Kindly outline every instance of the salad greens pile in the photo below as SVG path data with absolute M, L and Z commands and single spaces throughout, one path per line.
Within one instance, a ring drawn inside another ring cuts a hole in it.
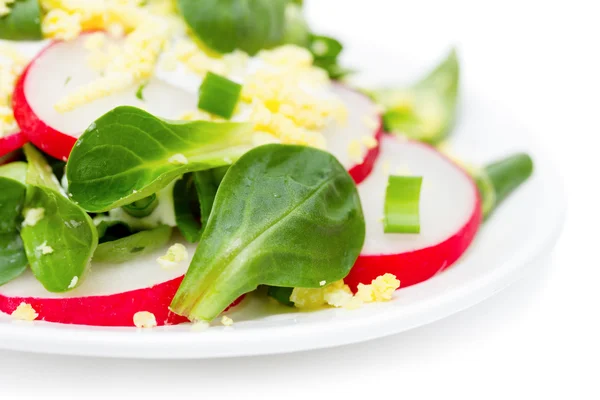
M 279 144 L 257 145 L 252 123 L 165 120 L 133 106 L 118 106 L 92 122 L 76 142 L 66 163 L 47 156 L 28 143 L 20 155 L 25 159 L 0 166 L 0 286 L 20 276 L 29 265 L 36 278 L 49 292 L 67 292 L 79 286 L 84 280 L 92 262 L 120 264 L 165 248 L 177 232 L 189 243 L 199 243 L 186 275 L 171 304 L 170 310 L 192 320 L 211 321 L 243 294 L 254 291 L 259 285 L 267 285 L 269 295 L 288 306 L 293 288 L 319 288 L 347 277 L 363 248 L 366 232 L 365 219 L 356 184 L 350 174 L 331 153 L 310 147 Z M 221 54 L 241 50 L 252 56 L 261 50 L 292 43 L 310 50 L 315 65 L 326 71 L 333 80 L 341 79 L 351 72 L 338 62 L 344 47 L 338 40 L 313 32 L 304 17 L 301 0 L 176 0 L 179 12 L 196 39 L 213 52 Z M 384 109 L 384 131 L 435 145 L 451 133 L 456 119 L 460 76 L 458 56 L 454 49 L 439 66 L 418 82 L 405 87 L 364 91 Z M 471 172 L 482 199 L 484 217 L 488 217 L 501 201 L 532 174 L 533 164 L 529 155 L 519 154 Z M 420 199 L 423 177 L 390 176 L 384 203 L 383 228 L 386 233 L 420 233 Z M 34 40 L 42 38 L 41 20 L 43 12 L 37 0 L 17 0 L 10 4 L 11 12 L 0 18 L 0 40 Z M 198 109 L 226 119 L 231 118 L 240 98 L 242 85 L 209 71 L 199 90 Z M 152 219 L 167 202 L 175 223 L 164 222 L 167 218 Z M 145 83 L 135 93 L 143 101 Z

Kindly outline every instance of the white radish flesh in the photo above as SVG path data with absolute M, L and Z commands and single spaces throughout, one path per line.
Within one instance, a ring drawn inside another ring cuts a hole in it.
M 364 247 L 357 263 L 346 280 L 354 288 L 358 283 L 369 283 L 374 278 L 387 272 L 395 274 L 400 280 L 403 287 L 414 284 L 426 279 L 455 262 L 465 251 L 473 239 L 481 221 L 481 208 L 479 194 L 472 180 L 462 169 L 431 147 L 420 143 L 401 139 L 385 135 L 381 142 L 381 154 L 372 174 L 359 187 L 359 193 L 362 201 L 367 227 L 367 233 Z M 422 176 L 423 182 L 420 200 L 420 234 L 385 234 L 383 227 L 385 192 L 390 174 L 395 175 Z

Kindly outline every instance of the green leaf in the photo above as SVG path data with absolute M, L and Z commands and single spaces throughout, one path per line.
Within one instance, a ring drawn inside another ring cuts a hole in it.
M 149 82 L 144 82 L 146 83 L 141 84 L 136 91 L 135 95 L 139 100 L 144 101 L 143 91 L 145 89 Z
M 149 196 L 165 187 L 176 178 L 187 172 L 206 170 L 230 164 L 253 146 L 253 132 L 250 124 L 197 121 L 189 122 L 167 122 L 135 107 L 118 107 L 96 120 L 78 140 L 70 155 L 67 165 L 67 176 L 69 191 L 73 199 L 89 212 L 102 212 L 131 203 Z
M 189 243 L 199 242 L 211 212 L 217 190 L 222 178 L 220 174 L 222 169 L 220 168 L 215 170 L 202 171 L 184 175 L 184 177 L 176 183 L 174 190 L 175 211 L 177 226 L 182 234 Z
M 327 71 L 331 79 L 338 80 L 353 72 L 353 71 L 340 66 L 338 59 L 343 49 L 343 45 L 336 39 L 331 37 L 311 34 L 308 47 L 314 58 L 314 65 Z
M 534 167 L 532 158 L 527 154 L 522 153 L 518 153 L 492 163 L 481 170 L 477 171 L 473 174 L 482 199 L 482 208 L 484 218 L 488 218 L 495 209 L 513 192 L 520 186 L 529 179 L 533 172 Z
M 420 233 L 420 225 L 419 206 L 422 181 L 422 177 L 417 177 L 395 176 L 389 176 L 385 199 L 384 214 L 384 233 Z
M 129 204 L 122 207 L 125 212 L 131 216 L 138 218 L 148 217 L 158 206 L 158 200 L 156 194 L 152 194 L 152 195 Z
M 262 49 L 272 47 L 280 43 L 285 33 L 285 13 L 288 0 L 177 0 L 179 9 L 187 24 L 203 43 L 215 51 L 222 53 L 228 53 L 236 49 L 240 49 L 252 55 Z
M 304 17 L 301 4 L 290 3 L 286 8 L 285 13 L 285 29 L 282 40 L 282 43 L 289 44 L 293 44 L 304 47 L 308 46 L 310 42 L 310 29 Z
M 267 294 L 282 304 L 290 307 L 294 306 L 294 302 L 291 301 L 290 298 L 294 288 L 284 287 L 269 286 Z
M 118 240 L 131 235 L 136 232 L 127 224 L 121 221 L 115 220 L 107 220 L 103 219 L 98 223 L 96 225 L 97 230 L 100 244 L 106 242 Z
M 220 183 L 214 175 L 213 170 L 194 172 L 194 180 L 198 198 L 200 207 L 201 229 L 201 235 L 208 222 Z
M 41 21 L 41 13 L 38 0 L 17 0 L 12 4 L 7 5 L 12 11 L 7 15 L 0 17 L 0 39 L 13 40 L 13 41 L 24 40 L 42 40 Z
M 0 212 L 0 286 L 17 277 L 25 271 L 28 263 L 21 239 L 19 233 L 22 207 L 25 200 L 26 186 L 22 183 L 8 177 L 0 176 Z M 8 170 L 3 166 L 0 174 L 5 174 Z M 17 170 L 16 166 L 22 164 L 12 163 L 14 168 L 11 173 Z
M 458 96 L 460 69 L 456 52 L 452 50 L 445 60 L 428 75 L 411 87 L 396 89 L 386 88 L 369 92 L 374 99 L 386 109 L 384 116 L 384 126 L 387 131 L 405 135 L 412 139 L 435 144 L 444 139 L 452 130 L 455 121 Z
M 14 162 L 8 164 L 0 165 L 0 177 L 4 177 L 12 179 L 24 184 L 26 180 L 27 170 L 27 163 L 18 161 Z
M 167 245 L 171 237 L 172 229 L 167 226 L 161 226 L 152 230 L 142 231 L 120 239 L 99 244 L 92 259 L 96 262 L 123 263 L 143 255 L 151 253 Z
M 93 253 L 98 243 L 98 236 L 96 228 L 86 212 L 62 194 L 57 187 L 56 179 L 51 173 L 51 168 L 40 153 L 31 146 L 26 146 L 24 150 L 28 160 L 27 187 L 25 209 L 44 208 L 44 217 L 33 225 L 24 226 L 21 231 L 21 236 L 32 271 L 36 277 L 49 292 L 64 292 L 72 289 L 82 282 L 87 271 Z
M 242 89 L 241 85 L 222 76 L 209 72 L 208 71 L 200 87 L 199 94 L 198 108 L 226 119 L 230 119 L 234 112 L 240 97 Z
M 28 161 L 28 167 L 26 179 L 26 183 L 30 185 L 42 186 L 47 187 L 60 193 L 62 189 L 58 180 L 54 174 L 52 168 L 41 153 L 30 144 L 27 144 L 22 148 Z
M 259 147 L 244 155 L 229 169 L 218 190 L 209 220 L 188 272 L 171 305 L 171 309 L 178 314 L 187 316 L 194 320 L 212 320 L 240 295 L 254 290 L 261 284 L 273 286 L 318 288 L 323 280 L 330 282 L 344 278 L 353 266 L 363 246 L 365 235 L 365 223 L 356 187 L 348 173 L 331 154 L 309 147 L 272 144 Z

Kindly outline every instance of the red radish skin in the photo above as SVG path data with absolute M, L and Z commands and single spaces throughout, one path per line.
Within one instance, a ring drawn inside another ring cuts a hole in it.
M 378 157 L 380 153 L 380 145 L 381 139 L 384 134 L 382 128 L 381 118 L 380 121 L 380 127 L 377 134 L 374 136 L 377 141 L 377 146 L 371 149 L 369 149 L 362 163 L 354 166 L 349 170 L 350 177 L 351 176 L 357 185 L 365 180 L 371 173 L 373 169 Z
M 480 196 L 475 184 L 468 174 L 448 158 L 426 144 L 411 142 L 413 145 L 422 146 L 430 150 L 462 173 L 471 186 L 472 191 L 475 198 L 471 213 L 462 226 L 453 234 L 445 240 L 430 246 L 410 251 L 393 254 L 361 254 L 352 270 L 344 281 L 355 291 L 359 283 L 368 284 L 374 279 L 386 273 L 392 273 L 400 280 L 402 288 L 417 284 L 426 280 L 454 264 L 466 251 L 474 239 L 482 221 L 482 212 Z M 390 136 L 385 133 L 384 140 L 389 140 Z
M 435 246 L 407 253 L 392 255 L 370 255 L 360 256 L 350 273 L 344 280 L 354 291 L 359 283 L 367 284 L 378 277 L 386 273 L 393 273 L 401 282 L 401 287 L 404 288 L 425 281 L 454 264 L 467 250 L 475 237 L 482 220 L 482 216 L 480 204 L 478 204 L 471 219 L 457 234 L 445 241 Z
M 0 137 L 0 157 L 6 156 L 10 153 L 19 149 L 25 145 L 28 141 L 27 136 L 21 132 L 10 134 L 8 136 Z
M 37 320 L 67 324 L 98 326 L 122 327 L 133 326 L 133 316 L 140 311 L 146 311 L 155 315 L 158 326 L 179 324 L 190 321 L 185 317 L 180 316 L 168 310 L 170 304 L 184 277 L 182 276 L 148 288 L 130 291 L 112 295 L 66 298 L 8 297 L 0 294 L 0 311 L 10 315 L 22 303 L 30 304 L 38 314 Z M 237 305 L 243 300 L 244 296 L 241 296 L 230 305 L 225 311 Z
M 38 148 L 55 158 L 66 161 L 77 139 L 73 137 L 60 132 L 45 124 L 33 111 L 26 98 L 25 91 L 25 81 L 34 62 L 55 44 L 52 43 L 45 47 L 25 69 L 18 80 L 13 95 L 13 105 L 14 115 L 17 122 L 22 131 L 26 133 L 27 138 Z

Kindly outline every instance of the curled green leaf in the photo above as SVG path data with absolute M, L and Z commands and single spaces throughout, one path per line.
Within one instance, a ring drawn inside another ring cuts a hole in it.
M 21 275 L 25 270 L 28 263 L 19 231 L 21 220 L 21 215 L 26 193 L 26 186 L 22 183 L 16 180 L 6 177 L 0 176 L 0 286 Z M 6 173 L 6 168 L 1 172 Z
M 172 228 L 165 226 L 161 226 L 150 230 L 138 232 L 120 239 L 109 241 L 99 244 L 92 259 L 96 262 L 123 263 L 143 255 L 151 253 L 166 246 L 169 242 L 172 232 Z
M 331 154 L 310 147 L 282 145 L 265 145 L 252 150 L 243 156 L 229 169 L 218 190 L 206 228 L 187 274 L 171 305 L 172 311 L 195 320 L 212 320 L 240 295 L 254 290 L 261 284 L 273 286 L 318 288 L 323 280 L 330 282 L 340 280 L 348 274 L 360 252 L 365 238 L 365 223 L 356 187 L 348 173 Z
M 414 85 L 406 88 L 395 89 L 385 88 L 369 92 L 376 102 L 385 107 L 384 120 L 385 129 L 389 132 L 405 135 L 413 139 L 429 143 L 437 143 L 444 139 L 453 128 L 456 116 L 460 73 L 460 69 L 456 51 L 452 50 L 445 60 L 429 74 Z
M 23 226 L 20 233 L 31 268 L 36 277 L 49 292 L 64 292 L 72 289 L 82 282 L 88 269 L 93 254 L 98 243 L 98 236 L 96 228 L 87 213 L 61 193 L 55 177 L 51 174 L 51 168 L 40 153 L 31 146 L 26 146 L 25 151 L 28 161 L 27 186 L 24 210 L 38 209 L 43 210 L 42 217 L 29 224 Z
M 91 212 L 102 212 L 140 200 L 157 192 L 178 177 L 188 172 L 201 171 L 230 164 L 253 147 L 253 133 L 251 124 L 233 123 L 219 123 L 202 121 L 184 122 L 170 122 L 133 107 L 118 107 L 96 120 L 78 140 L 69 157 L 66 171 L 70 196 L 82 207 Z

